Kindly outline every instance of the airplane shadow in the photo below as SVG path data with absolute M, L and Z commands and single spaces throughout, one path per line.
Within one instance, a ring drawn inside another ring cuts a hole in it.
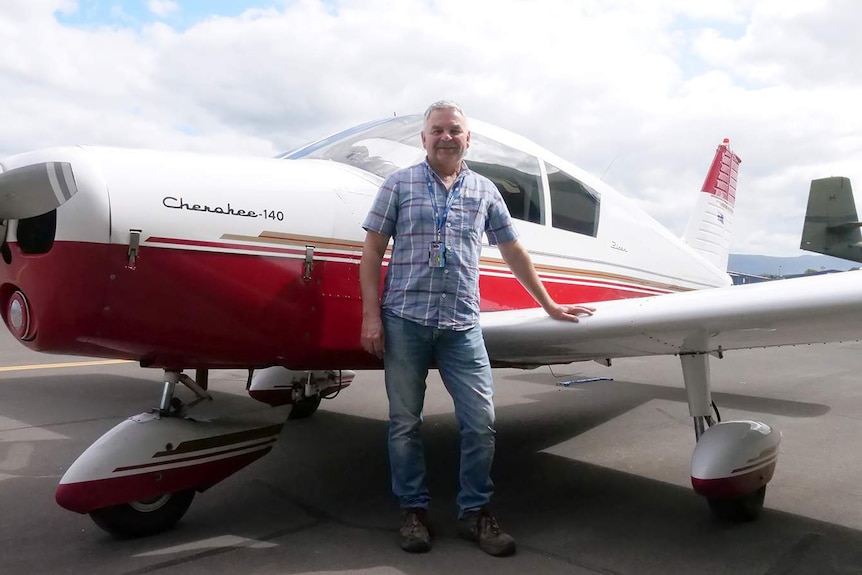
M 606 385 L 589 401 L 576 394 L 542 393 L 528 397 L 534 401 L 498 410 L 498 447 L 494 470 L 496 489 L 494 507 L 505 527 L 517 538 L 522 554 L 586 572 L 648 574 L 699 573 L 781 574 L 862 572 L 862 532 L 774 510 L 766 509 L 759 520 L 748 524 L 724 524 L 712 518 L 704 501 L 689 489 L 587 463 L 542 453 L 545 448 L 579 435 L 650 399 L 685 400 L 676 389 L 617 382 L 613 391 Z M 248 537 L 278 540 L 302 531 L 335 526 L 364 535 L 376 549 L 380 544 L 389 564 L 406 573 L 441 572 L 441 566 L 420 568 L 411 556 L 399 552 L 394 544 L 398 513 L 388 488 L 385 422 L 321 411 L 313 419 L 288 424 L 274 456 L 261 464 L 268 468 L 254 477 L 255 507 L 269 513 L 280 528 L 263 534 L 259 525 L 243 521 Z M 452 414 L 429 417 L 423 427 L 432 496 L 431 518 L 436 527 L 438 546 L 459 549 L 471 547 L 457 539 L 454 520 L 458 459 L 457 422 Z M 735 407 L 810 417 L 826 412 L 826 406 L 728 395 L 720 399 Z M 355 556 L 336 553 L 297 570 L 348 570 L 378 566 L 376 555 L 359 562 Z M 212 507 L 191 520 L 196 524 L 220 524 L 232 511 Z M 296 523 L 285 525 L 285 514 L 296 513 Z M 457 573 L 470 571 L 457 564 L 445 568 Z

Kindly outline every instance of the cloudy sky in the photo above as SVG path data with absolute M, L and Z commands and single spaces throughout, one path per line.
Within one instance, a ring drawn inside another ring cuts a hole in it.
M 423 111 L 427 104 L 443 97 L 458 100 L 470 115 L 520 133 L 593 173 L 638 201 L 646 211 L 680 235 L 717 143 L 726 136 L 742 159 L 733 252 L 788 256 L 803 254 L 798 247 L 810 179 L 834 175 L 848 175 L 862 191 L 862 33 L 862 3 L 851 0 L 499 0 L 4 0 L 0 18 L 0 156 L 58 144 L 96 144 L 269 155 L 371 119 Z

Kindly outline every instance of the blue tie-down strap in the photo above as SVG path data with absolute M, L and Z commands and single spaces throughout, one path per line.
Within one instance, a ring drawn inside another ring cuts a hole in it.
M 578 384 L 594 382 L 601 381 L 613 381 L 613 377 L 589 377 L 575 380 L 561 381 L 557 382 L 557 385 L 567 387 L 573 384 Z

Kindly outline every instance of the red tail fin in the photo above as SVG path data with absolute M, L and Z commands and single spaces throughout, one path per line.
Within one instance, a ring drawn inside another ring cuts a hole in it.
M 734 206 L 739 164 L 742 160 L 730 149 L 729 138 L 724 138 L 723 142 L 718 146 L 711 166 L 702 187 L 702 191 L 715 196 L 728 202 L 730 206 Z
M 690 217 L 684 236 L 686 243 L 707 260 L 720 269 L 725 270 L 729 254 L 739 164 L 742 160 L 730 149 L 729 139 L 725 138 L 717 149 L 698 198 L 695 210 Z

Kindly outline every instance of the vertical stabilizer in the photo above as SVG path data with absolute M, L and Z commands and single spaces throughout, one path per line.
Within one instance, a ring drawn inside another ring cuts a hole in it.
M 850 180 L 845 177 L 831 177 L 812 180 L 809 195 L 800 248 L 806 250 L 862 263 L 862 234 L 860 230 L 862 223 L 858 218 Z
M 683 238 L 686 243 L 721 270 L 726 270 L 729 255 L 738 171 L 741 160 L 730 148 L 729 141 L 726 137 L 718 147 L 698 198 L 695 209 L 690 218 Z

